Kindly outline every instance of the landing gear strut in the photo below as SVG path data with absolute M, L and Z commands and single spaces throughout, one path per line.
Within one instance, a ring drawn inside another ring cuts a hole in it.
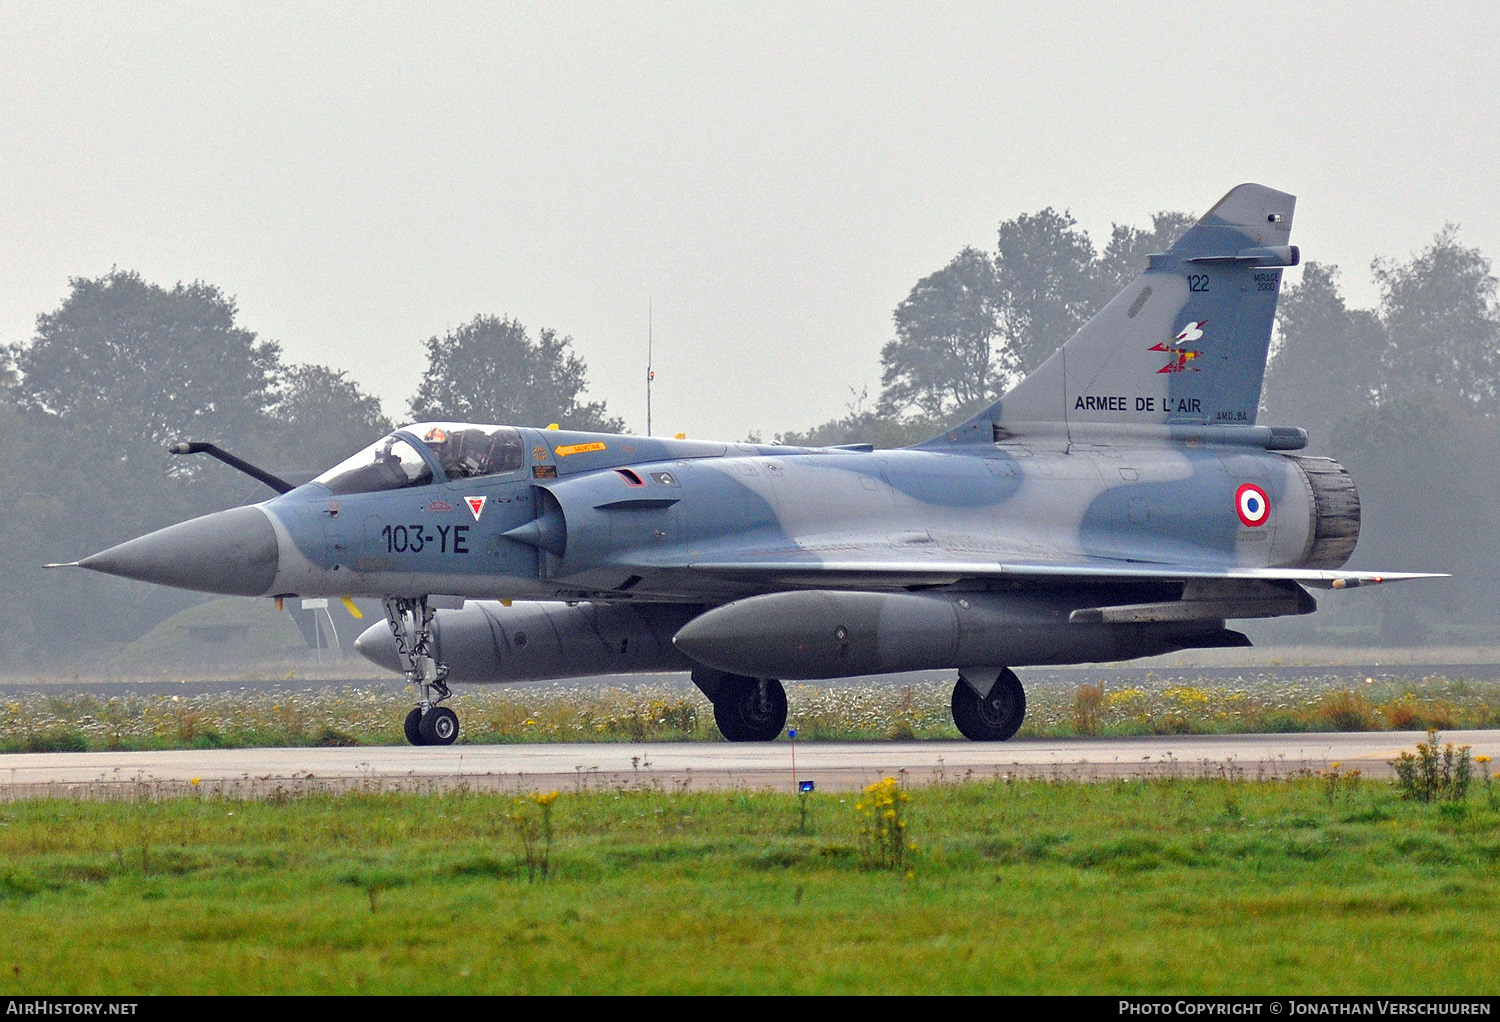
M 1026 702 L 1024 690 L 1017 676 L 1008 668 L 971 670 L 972 680 L 961 673 L 952 693 L 951 708 L 956 726 L 965 737 L 974 741 L 1003 741 L 1013 736 L 1019 729 L 1025 714 Z M 980 696 L 977 689 L 992 677 L 993 681 L 986 695 Z
M 397 652 L 409 683 L 417 691 L 419 703 L 404 720 L 404 734 L 412 745 L 451 745 L 459 733 L 458 717 L 451 709 L 438 705 L 452 696 L 445 682 L 449 668 L 432 657 L 432 623 L 435 612 L 426 597 L 416 598 L 392 598 L 384 600 L 386 616 L 394 638 Z

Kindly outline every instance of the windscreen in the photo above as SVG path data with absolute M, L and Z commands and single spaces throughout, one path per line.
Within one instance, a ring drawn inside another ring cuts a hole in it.
M 313 481 L 324 484 L 335 494 L 373 492 L 425 485 L 433 481 L 432 471 L 424 458 L 408 441 L 391 434 L 319 476 Z

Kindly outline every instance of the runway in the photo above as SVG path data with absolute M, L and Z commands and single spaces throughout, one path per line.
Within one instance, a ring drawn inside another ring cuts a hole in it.
M 1426 739 L 1422 731 L 1275 735 L 1163 736 L 1102 739 L 1018 739 L 996 744 L 949 741 L 731 744 L 727 743 L 462 745 L 440 748 L 387 747 L 182 750 L 148 752 L 35 753 L 0 755 L 0 800 L 45 797 L 97 799 L 159 798 L 192 795 L 235 798 L 284 797 L 321 792 L 533 791 L 636 789 L 671 791 L 726 789 L 795 791 L 797 781 L 812 781 L 820 791 L 851 792 L 888 775 L 914 786 L 982 780 L 1033 777 L 1086 781 L 1146 777 L 1276 779 L 1358 768 L 1365 777 L 1392 777 L 1389 761 Z M 1471 746 L 1472 756 L 1500 757 L 1500 731 L 1445 731 L 1442 741 Z

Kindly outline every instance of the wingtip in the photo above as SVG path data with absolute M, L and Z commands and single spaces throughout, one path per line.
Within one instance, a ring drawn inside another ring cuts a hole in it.
M 1341 572 L 1330 572 L 1334 577 L 1327 582 L 1327 587 L 1338 590 L 1365 587 L 1393 582 L 1418 579 L 1447 578 L 1452 576 L 1446 573 L 1419 573 L 1415 572 L 1403 573 L 1386 573 L 1364 572 L 1355 573 Z
M 82 567 L 81 562 L 76 561 L 72 562 L 48 563 L 41 566 L 45 569 L 49 569 L 75 567 Z

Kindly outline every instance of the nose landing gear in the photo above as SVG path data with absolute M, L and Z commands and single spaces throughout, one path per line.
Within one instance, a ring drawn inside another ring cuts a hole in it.
M 416 598 L 392 598 L 384 600 L 386 616 L 394 638 L 397 652 L 409 683 L 418 692 L 419 704 L 406 716 L 403 727 L 405 736 L 411 745 L 451 745 L 458 738 L 459 722 L 454 710 L 438 705 L 452 696 L 445 682 L 449 667 L 432 656 L 432 624 L 435 612 L 426 597 Z

